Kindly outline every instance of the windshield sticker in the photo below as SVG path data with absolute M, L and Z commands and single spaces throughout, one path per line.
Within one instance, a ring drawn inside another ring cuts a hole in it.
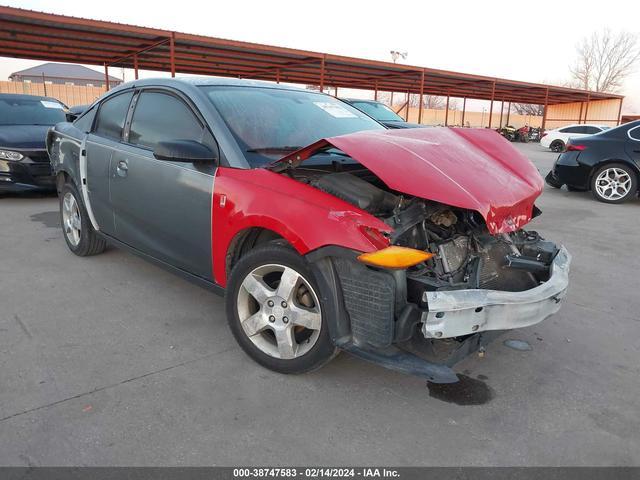
M 51 101 L 50 101 L 43 100 L 39 102 L 46 108 L 55 109 L 64 109 L 62 105 L 59 103 Z
M 339 104 L 328 102 L 312 102 L 317 106 L 334 117 L 339 118 L 359 118 L 355 114 L 351 112 Z

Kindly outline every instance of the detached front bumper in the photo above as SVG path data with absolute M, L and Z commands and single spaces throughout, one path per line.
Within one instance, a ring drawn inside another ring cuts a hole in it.
M 436 339 L 456 337 L 492 330 L 505 330 L 525 327 L 539 323 L 559 310 L 567 290 L 571 256 L 565 248 L 561 247 L 551 266 L 551 275 L 549 280 L 532 289 L 520 292 L 510 292 L 491 290 L 463 290 L 424 292 L 423 299 L 428 303 L 428 312 L 422 313 L 422 332 L 425 337 Z

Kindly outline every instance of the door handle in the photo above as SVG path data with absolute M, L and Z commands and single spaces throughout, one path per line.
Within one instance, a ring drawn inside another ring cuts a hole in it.
M 122 177 L 126 177 L 127 175 L 128 169 L 128 165 L 126 161 L 122 160 L 119 160 L 117 164 L 117 168 L 116 168 L 118 176 Z

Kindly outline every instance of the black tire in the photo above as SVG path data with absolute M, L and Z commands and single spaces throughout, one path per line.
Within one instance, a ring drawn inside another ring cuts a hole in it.
M 602 166 L 596 170 L 592 176 L 591 183 L 591 188 L 592 194 L 596 200 L 604 203 L 617 204 L 624 203 L 637 195 L 638 189 L 638 180 L 637 175 L 633 168 L 623 163 L 611 163 Z M 622 170 L 629 176 L 631 184 L 628 192 L 623 196 L 617 199 L 613 199 L 607 198 L 601 195 L 596 187 L 596 183 L 600 174 L 606 170 L 614 168 Z
M 64 239 L 68 247 L 74 254 L 82 257 L 95 255 L 103 252 L 106 247 L 106 243 L 96 232 L 92 225 L 82 200 L 81 196 L 78 192 L 76 186 L 68 182 L 63 185 L 59 195 L 60 216 Z M 71 238 L 70 230 L 65 226 L 63 211 L 63 206 L 65 199 L 68 195 L 72 195 L 76 203 L 80 219 L 80 229 L 79 240 L 75 245 Z
M 238 301 L 243 281 L 257 268 L 276 264 L 293 269 L 307 281 L 317 296 L 321 312 L 333 311 L 330 305 L 325 305 L 316 281 L 310 268 L 305 259 L 292 249 L 277 243 L 270 243 L 255 248 L 242 257 L 233 268 L 229 279 L 225 298 L 227 318 L 231 330 L 236 340 L 244 351 L 255 361 L 264 367 L 277 372 L 287 374 L 296 374 L 309 372 L 318 369 L 328 362 L 336 355 L 338 351 L 331 339 L 325 314 L 321 313 L 321 326 L 318 336 L 310 350 L 300 356 L 289 359 L 276 358 L 257 347 L 245 332 L 241 324 L 238 308 Z
M 559 153 L 565 150 L 565 143 L 560 140 L 556 140 L 551 143 L 549 148 L 552 152 Z

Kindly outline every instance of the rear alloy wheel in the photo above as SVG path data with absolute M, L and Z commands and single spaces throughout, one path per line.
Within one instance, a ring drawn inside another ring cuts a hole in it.
M 565 148 L 565 143 L 560 140 L 556 140 L 552 142 L 550 146 L 550 150 L 553 152 L 558 153 L 562 152 Z
M 73 253 L 79 256 L 89 256 L 98 254 L 104 251 L 106 244 L 104 240 L 100 238 L 93 227 L 75 186 L 70 183 L 65 183 L 60 192 L 60 206 L 61 220 L 64 237 L 68 247 Z
M 82 225 L 78 203 L 73 195 L 70 191 L 67 191 L 62 198 L 62 220 L 63 230 L 68 242 L 74 247 L 77 247 L 80 242 Z
M 623 203 L 635 195 L 637 191 L 637 180 L 635 172 L 628 166 L 621 164 L 608 164 L 597 170 L 593 176 L 591 188 L 593 196 L 598 200 L 605 203 Z
M 240 345 L 255 361 L 268 368 L 283 373 L 303 373 L 320 367 L 334 356 L 336 350 L 330 338 L 317 288 L 311 272 L 303 258 L 294 251 L 280 245 L 269 245 L 253 250 L 239 260 L 232 272 L 227 293 L 227 315 L 232 332 Z

